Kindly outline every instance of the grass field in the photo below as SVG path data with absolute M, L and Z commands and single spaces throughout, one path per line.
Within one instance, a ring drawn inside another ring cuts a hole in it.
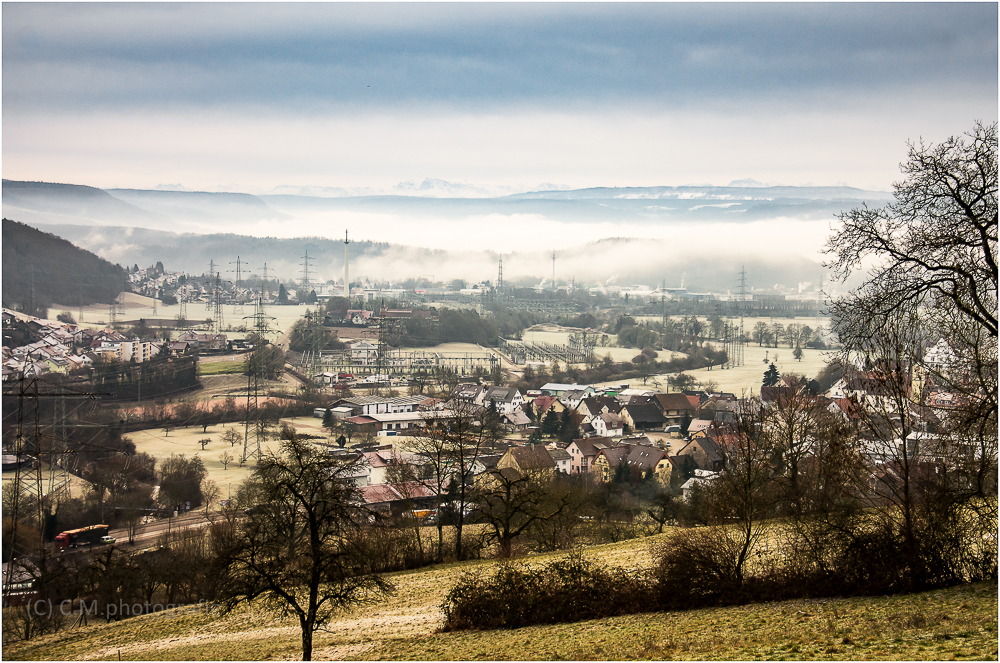
M 237 486 L 251 474 L 255 466 L 251 461 L 240 468 L 238 461 L 229 463 L 226 470 L 219 459 L 225 451 L 238 459 L 243 447 L 239 444 L 234 447 L 227 446 L 222 437 L 227 429 L 234 428 L 243 436 L 245 426 L 241 423 L 210 425 L 205 433 L 201 426 L 173 428 L 167 433 L 161 428 L 136 431 L 126 434 L 135 443 L 137 451 L 147 453 L 160 460 L 174 454 L 183 454 L 188 457 L 199 455 L 207 471 L 207 478 L 216 483 L 225 499 L 230 487 L 235 491 Z M 321 428 L 321 419 L 307 417 L 280 420 L 294 426 L 299 432 L 327 436 L 326 431 Z M 280 444 L 279 440 L 269 440 L 261 447 L 265 451 L 278 451 Z M 198 440 L 208 438 L 212 441 L 203 450 Z
M 245 367 L 244 356 L 237 356 L 227 361 L 198 361 L 197 373 L 199 377 L 203 376 L 236 374 L 242 374 Z
M 733 369 L 705 368 L 684 372 L 702 382 L 715 381 L 719 390 L 731 392 L 739 396 L 745 393 L 759 394 L 763 376 L 769 362 L 777 356 L 776 368 L 783 375 L 787 373 L 803 374 L 810 378 L 815 377 L 828 361 L 830 352 L 823 350 L 803 349 L 803 361 L 796 361 L 789 347 L 779 348 L 765 348 L 752 344 L 744 347 L 744 364 Z
M 71 498 L 83 498 L 91 489 L 91 484 L 75 475 L 70 475 L 69 489 Z M 48 493 L 53 483 L 53 479 L 57 476 L 48 463 L 42 463 L 41 470 L 42 487 L 43 493 Z M 4 484 L 15 479 L 16 475 L 15 471 L 6 471 L 2 473 L 2 480 Z
M 119 320 L 135 320 L 143 318 L 174 319 L 180 314 L 180 305 L 166 306 L 157 300 L 154 315 L 151 298 L 133 293 L 123 293 L 120 297 L 122 307 Z M 109 305 L 87 306 L 83 308 L 54 304 L 49 310 L 49 317 L 54 320 L 59 313 L 68 313 L 80 324 L 97 327 L 107 325 L 110 320 Z M 307 309 L 315 310 L 317 305 L 295 305 L 283 306 L 274 305 L 266 307 L 266 314 L 274 318 L 270 325 L 271 329 L 281 332 L 287 331 L 295 321 L 304 315 Z M 226 327 L 236 327 L 252 323 L 244 320 L 244 316 L 253 316 L 254 306 L 245 304 L 241 313 L 236 305 L 223 305 L 223 322 Z M 204 303 L 188 303 L 187 308 L 187 319 L 192 320 L 203 320 L 214 315 L 214 309 L 206 309 Z M 231 339 L 243 338 L 244 334 L 239 332 L 226 331 L 227 336 Z M 176 331 L 172 336 L 176 338 Z
M 395 595 L 380 603 L 346 612 L 314 637 L 315 659 L 400 660 L 945 660 L 997 659 L 997 587 L 989 582 L 912 595 L 796 601 L 671 613 L 648 613 L 569 624 L 538 626 L 509 631 L 436 633 L 443 620 L 439 605 L 462 571 L 490 566 L 492 561 L 472 561 L 389 575 L 396 587 Z M 97 624 L 23 643 L 4 643 L 6 659 L 141 660 L 293 660 L 301 655 L 297 621 L 274 618 L 251 607 L 225 617 L 194 608 L 141 617 L 114 624 Z M 638 566 L 650 564 L 650 543 L 670 534 L 587 548 L 584 556 L 613 566 Z M 529 558 L 532 563 L 543 563 L 561 555 L 556 553 Z

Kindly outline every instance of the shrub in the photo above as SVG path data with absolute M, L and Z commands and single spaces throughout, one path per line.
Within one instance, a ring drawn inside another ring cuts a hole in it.
M 442 607 L 446 617 L 444 631 L 478 628 L 516 628 L 533 624 L 546 624 L 576 621 L 632 613 L 645 609 L 655 609 L 653 584 L 645 575 L 627 570 L 601 567 L 584 559 L 577 553 L 551 563 L 540 569 L 533 569 L 522 563 L 503 561 L 489 577 L 480 571 L 465 573 L 448 593 Z

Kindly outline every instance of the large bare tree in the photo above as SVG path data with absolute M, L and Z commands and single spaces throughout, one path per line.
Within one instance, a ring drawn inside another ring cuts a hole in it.
M 993 337 L 997 338 L 997 124 L 985 125 L 979 123 L 965 136 L 952 137 L 938 145 L 910 144 L 907 161 L 901 166 L 905 179 L 893 185 L 896 201 L 876 210 L 863 206 L 839 215 L 843 225 L 829 240 L 827 248 L 835 274 L 842 279 L 861 268 L 864 260 L 871 258 L 877 261 L 864 284 L 852 297 L 875 314 L 884 315 L 905 301 L 954 308 Z
M 303 440 L 293 438 L 282 443 L 281 455 L 267 455 L 262 458 L 244 495 L 245 503 L 252 504 L 245 519 L 235 523 L 221 556 L 221 572 L 224 576 L 225 607 L 231 609 L 243 602 L 254 601 L 256 605 L 297 616 L 301 629 L 303 660 L 311 660 L 314 632 L 322 628 L 341 608 L 377 598 L 391 589 L 391 585 L 379 576 L 362 572 L 363 565 L 354 563 L 351 542 L 369 521 L 352 480 L 358 460 L 333 459 Z
M 985 549 L 995 577 L 997 460 L 997 125 L 976 124 L 972 131 L 935 145 L 911 144 L 903 168 L 904 180 L 894 185 L 895 202 L 878 209 L 862 207 L 840 215 L 843 225 L 826 246 L 837 278 L 845 279 L 856 271 L 867 270 L 863 285 L 830 304 L 846 377 L 854 379 L 864 396 L 858 399 L 857 422 L 869 467 L 865 481 L 903 543 L 904 552 L 917 575 L 969 574 L 962 570 L 919 569 L 932 538 L 959 530 L 992 531 L 992 544 L 977 540 L 973 547 Z M 976 556 L 965 539 L 959 548 L 941 559 Z M 945 360 L 927 360 L 929 347 L 940 343 Z

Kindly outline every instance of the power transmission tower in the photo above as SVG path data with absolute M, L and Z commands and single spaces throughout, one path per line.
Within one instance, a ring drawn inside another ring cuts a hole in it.
M 351 294 L 350 289 L 349 266 L 349 247 L 348 232 L 345 228 L 345 238 L 344 243 L 345 247 L 344 260 L 344 296 L 347 300 L 348 309 L 350 307 L 350 300 Z
M 46 495 L 56 503 L 69 498 L 70 475 L 67 466 L 67 460 L 66 455 L 68 451 L 66 421 L 66 398 L 65 394 L 58 394 L 55 400 L 53 414 L 53 433 L 49 458 L 49 488 Z
M 242 284 L 242 273 L 241 268 L 246 266 L 246 263 L 242 263 L 239 255 L 235 263 L 236 267 L 235 271 L 236 277 L 235 287 L 236 289 L 236 302 L 234 305 L 234 313 L 240 314 L 244 313 L 244 298 Z M 232 261 L 228 264 L 234 264 Z
M 555 274 L 555 267 L 556 253 L 557 252 L 553 251 L 552 256 L 552 289 L 554 290 L 556 289 Z
M 263 266 L 262 288 L 262 292 L 265 301 L 268 301 L 270 294 L 268 278 L 268 269 L 266 261 Z
M 215 271 L 214 260 L 210 260 L 209 281 L 210 284 L 214 284 L 215 280 Z M 214 295 L 206 302 L 206 310 L 210 310 L 213 308 L 214 300 Z
M 213 330 L 215 334 L 221 334 L 224 328 L 223 323 L 222 287 L 221 277 L 216 274 L 214 292 L 214 311 Z
M 264 350 L 268 342 L 267 338 L 270 333 L 270 322 L 276 319 L 266 314 L 262 294 L 255 299 L 255 310 L 253 315 L 243 318 L 252 320 L 255 334 L 255 346 L 248 356 L 247 363 L 248 384 L 244 442 L 241 464 L 253 457 L 259 460 L 261 453 L 261 446 L 266 437 L 266 423 L 259 408 L 259 396 L 267 374 L 267 354 Z
M 304 292 L 304 296 L 308 296 L 311 289 L 311 283 L 309 270 L 310 266 L 310 260 L 314 260 L 309 257 L 307 249 L 303 257 L 303 266 L 302 289 Z M 298 297 L 299 302 L 303 301 L 303 295 L 301 293 Z
M 18 382 L 18 408 L 16 429 L 12 452 L 16 462 L 14 481 L 13 502 L 9 516 L 12 520 L 10 536 L 11 544 L 10 561 L 44 544 L 44 518 L 42 504 L 42 487 L 38 390 L 38 379 L 33 369 L 22 369 Z M 3 581 L 4 602 L 6 606 L 16 564 L 8 563 Z M 29 433 L 26 408 L 26 401 L 32 405 L 33 415 Z M 35 525 L 36 532 L 29 534 L 30 530 L 20 531 L 24 527 Z
M 738 310 L 740 321 L 739 328 L 736 332 L 737 338 L 737 342 L 734 348 L 735 356 L 734 355 L 735 366 L 744 365 L 745 332 L 744 325 L 744 317 L 747 309 L 746 292 L 746 273 L 745 266 L 741 266 L 739 289 L 739 297 Z
M 389 356 L 392 350 L 392 342 L 399 334 L 399 320 L 386 318 L 383 314 L 379 319 L 379 328 L 377 345 L 376 366 L 376 375 L 381 376 L 389 377 L 392 367 Z M 387 389 L 380 379 L 376 383 L 375 389 L 377 393 L 381 393 Z

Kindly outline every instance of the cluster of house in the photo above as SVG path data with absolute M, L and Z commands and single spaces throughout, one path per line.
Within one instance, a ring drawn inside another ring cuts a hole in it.
M 191 290 L 196 289 L 190 285 L 178 286 L 180 274 L 167 272 L 154 268 L 143 268 L 128 272 L 132 291 L 151 297 L 158 297 L 163 290 L 178 289 L 178 296 L 182 287 Z
M 2 348 L 2 381 L 16 380 L 21 375 L 36 376 L 48 373 L 69 373 L 90 367 L 101 362 L 139 363 L 149 361 L 163 351 L 169 351 L 175 354 L 185 354 L 192 351 L 225 350 L 229 344 L 224 334 L 208 334 L 196 332 L 185 332 L 174 342 L 134 338 L 130 338 L 116 330 L 85 328 L 75 324 L 36 318 L 8 309 L 3 309 L 3 328 L 7 330 L 19 327 L 26 331 L 28 336 L 37 340 L 25 345 L 11 347 L 5 344 Z M 5 342 L 9 336 L 4 333 Z
M 567 411 L 583 435 L 567 443 L 555 441 L 535 445 L 521 438 L 503 440 L 477 457 L 473 475 L 503 469 L 586 474 L 605 482 L 620 474 L 624 465 L 633 481 L 651 476 L 687 497 L 696 486 L 712 480 L 726 466 L 728 449 L 732 448 L 739 433 L 736 416 L 743 404 L 733 393 L 690 391 L 678 393 L 657 393 L 650 390 L 550 383 L 523 394 L 516 388 L 469 382 L 459 383 L 446 401 L 417 395 L 392 398 L 361 396 L 341 399 L 333 404 L 332 415 L 362 431 L 374 433 L 391 443 L 396 435 L 413 435 L 437 418 L 448 419 L 458 410 L 476 412 L 488 408 L 497 413 L 510 433 L 535 427 L 552 411 L 561 417 Z M 793 398 L 805 399 L 808 408 L 819 408 L 847 423 L 856 422 L 871 399 L 885 398 L 879 390 L 884 381 L 871 371 L 855 371 L 824 394 L 810 394 L 792 377 L 773 387 L 762 387 L 760 395 L 761 408 L 779 408 Z M 911 449 L 931 449 L 935 432 L 959 397 L 923 375 L 911 388 L 930 389 L 929 406 L 907 414 L 918 428 L 906 441 Z M 359 477 L 359 485 L 369 502 L 388 507 L 401 502 L 377 469 L 395 462 L 420 463 L 420 457 L 399 451 L 406 445 L 386 444 L 364 454 L 372 472 Z M 892 463 L 876 456 L 885 449 L 869 448 L 862 439 L 860 448 L 871 457 L 878 472 L 892 473 Z M 923 454 L 918 460 L 931 466 L 944 460 Z M 407 500 L 424 488 L 409 487 Z M 944 348 L 936 347 L 934 356 L 948 356 Z
M 348 309 L 340 319 L 333 314 L 328 314 L 326 318 L 329 324 L 352 324 L 356 326 L 367 326 L 376 323 L 379 319 L 398 320 L 406 320 L 414 318 L 433 319 L 434 313 L 429 310 L 397 309 L 382 309 L 377 313 L 371 310 L 359 309 Z
M 609 482 L 623 462 L 636 479 L 651 474 L 662 483 L 682 490 L 687 479 L 720 470 L 724 458 L 714 439 L 717 430 L 712 421 L 697 418 L 704 404 L 714 404 L 721 396 L 701 393 L 667 394 L 625 388 L 618 391 L 581 385 L 546 384 L 539 390 L 523 394 L 516 388 L 468 382 L 458 384 L 447 401 L 419 395 L 393 397 L 357 396 L 342 398 L 314 412 L 315 417 L 331 417 L 354 434 L 368 433 L 384 439 L 385 444 L 363 452 L 364 458 L 357 482 L 369 504 L 388 507 L 412 501 L 417 493 L 430 500 L 434 495 L 416 486 L 405 487 L 406 497 L 398 496 L 399 486 L 390 485 L 382 469 L 397 461 L 420 466 L 420 456 L 406 452 L 407 443 L 394 444 L 396 436 L 419 436 L 423 428 L 454 416 L 456 411 L 477 413 L 489 407 L 498 414 L 509 433 L 530 428 L 550 411 L 558 414 L 568 410 L 581 424 L 584 437 L 565 443 L 532 444 L 521 438 L 500 440 L 479 454 L 471 470 L 472 477 L 493 470 L 511 469 L 520 472 L 562 472 L 566 474 L 588 474 Z M 689 422 L 690 439 L 680 438 L 681 426 Z M 534 417 L 527 415 L 527 406 L 534 408 Z
M 21 325 L 36 340 L 28 344 L 14 347 L 3 345 L 3 381 L 13 380 L 22 375 L 41 375 L 47 373 L 69 373 L 103 361 L 136 362 L 148 361 L 162 350 L 163 342 L 130 338 L 112 329 L 83 329 L 74 324 L 36 318 L 3 308 L 3 325 L 5 330 Z

